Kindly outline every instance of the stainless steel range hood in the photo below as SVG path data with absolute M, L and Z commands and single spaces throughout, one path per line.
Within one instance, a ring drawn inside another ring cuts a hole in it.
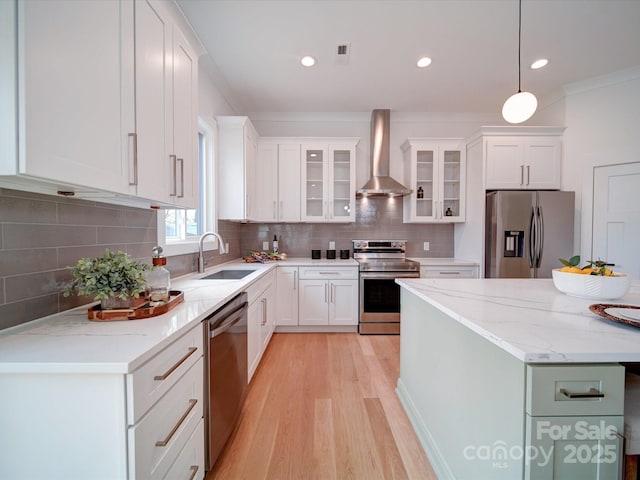
M 390 170 L 390 110 L 386 109 L 377 109 L 372 111 L 371 124 L 371 178 L 361 189 L 357 190 L 358 196 L 403 196 L 411 193 L 412 191 L 389 176 Z

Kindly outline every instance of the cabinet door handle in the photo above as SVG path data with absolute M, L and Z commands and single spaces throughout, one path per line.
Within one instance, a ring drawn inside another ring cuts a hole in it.
M 138 169 L 137 146 L 137 133 L 129 133 L 128 136 L 132 144 L 133 156 L 133 172 L 132 176 L 133 178 L 133 182 L 130 181 L 129 184 L 131 186 L 138 186 Z
M 197 403 L 197 399 L 189 399 L 189 406 L 185 412 L 182 416 L 174 426 L 165 439 L 156 442 L 155 446 L 159 447 L 163 447 L 168 444 L 175 433 L 179 428 L 185 420 Z
M 297 271 L 298 270 L 294 271 L 293 284 L 293 290 L 296 290 L 297 288 Z
M 530 165 L 527 165 L 527 181 L 526 185 L 529 185 L 530 183 Z
M 330 299 L 330 303 L 335 303 L 335 284 L 332 283 L 331 285 L 331 289 L 330 294 L 331 292 Z
M 273 204 L 273 218 L 274 220 L 278 218 L 277 215 L 278 215 L 276 206 L 276 202 L 274 199 Z
M 199 466 L 197 465 L 192 465 L 190 468 L 191 475 L 190 476 L 188 480 L 194 480 L 199 469 Z
M 184 159 L 182 158 L 177 158 L 177 162 L 181 163 L 180 164 L 180 195 L 176 196 L 179 198 L 183 198 L 184 196 Z
M 265 298 L 261 299 L 263 312 L 261 325 L 263 326 L 266 325 L 267 321 L 267 299 Z
M 284 218 L 283 211 L 283 202 L 284 201 L 280 200 L 279 211 L 279 218 L 282 219 Z
M 179 366 L 187 360 L 187 358 L 197 351 L 197 347 L 189 347 L 188 352 L 185 356 L 178 360 L 178 362 L 171 367 L 171 368 L 161 375 L 154 376 L 154 380 L 160 381 L 164 380 L 170 376 Z
M 170 193 L 170 196 L 177 196 L 177 184 L 176 180 L 177 170 L 177 159 L 176 155 L 173 154 L 169 155 L 171 166 L 173 174 L 172 185 L 172 189 Z
M 600 392 L 595 388 L 590 388 L 589 392 L 570 392 L 565 389 L 560 389 L 560 393 L 566 397 L 570 399 L 589 398 L 603 398 L 605 397 L 604 393 Z
M 328 294 L 328 284 L 325 284 L 324 294 L 325 292 L 324 299 L 325 303 L 328 303 L 328 298 L 327 300 Z
M 524 185 L 524 165 L 521 165 L 521 180 L 520 184 L 521 186 Z

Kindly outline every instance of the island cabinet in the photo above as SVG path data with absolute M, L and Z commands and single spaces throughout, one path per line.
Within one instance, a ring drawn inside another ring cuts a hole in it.
M 461 143 L 461 139 L 418 139 L 410 138 L 402 146 L 404 153 L 405 184 L 412 190 L 411 194 L 404 196 L 404 223 L 453 223 L 465 221 L 466 162 L 464 149 Z
M 299 326 L 325 326 L 329 325 L 344 326 L 358 325 L 358 274 L 357 267 L 320 267 L 300 267 L 299 294 Z
M 255 188 L 248 194 L 256 197 L 256 205 L 255 220 L 265 222 L 300 222 L 301 200 L 300 202 L 301 182 L 300 142 L 283 139 L 269 138 L 260 138 L 258 145 Z
M 355 222 L 355 193 L 356 147 L 359 139 L 351 138 L 334 138 L 330 139 L 315 139 L 311 141 L 303 141 L 301 149 L 302 165 L 301 220 L 306 222 L 339 223 Z
M 275 329 L 276 319 L 276 305 L 275 301 L 276 279 L 276 271 L 271 271 L 247 288 L 248 300 L 249 304 L 248 311 L 248 330 L 247 334 L 248 366 L 248 378 L 251 379 L 266 349 Z
M 271 175 L 265 179 L 257 177 L 256 168 L 258 157 L 258 146 L 259 136 L 249 118 L 244 116 L 220 116 L 216 118 L 218 130 L 218 160 L 220 179 L 217 184 L 219 190 L 218 197 L 219 201 L 218 210 L 219 219 L 242 221 L 249 221 L 258 220 L 257 211 L 257 194 L 258 182 L 271 182 Z
M 0 437 L 0 479 L 97 479 L 111 480 L 124 479 L 204 478 L 203 361 L 203 328 L 199 323 L 130 373 L 99 373 L 101 369 L 109 370 L 108 365 L 87 365 L 85 373 L 63 373 L 64 367 L 53 365 L 39 373 L 0 373 L 0 425 L 3 433 Z
M 505 337 L 521 338 L 503 320 L 472 322 L 472 316 L 502 318 L 501 313 L 511 312 L 511 318 L 517 316 L 520 330 L 530 331 L 529 319 L 539 318 L 544 306 L 532 309 L 530 305 L 561 305 L 570 310 L 572 302 L 553 294 L 540 296 L 539 290 L 547 287 L 528 285 L 506 287 L 504 282 L 481 288 L 478 280 L 413 280 L 410 288 L 401 288 L 400 376 L 397 390 L 404 407 L 439 478 L 466 480 L 484 479 L 501 480 L 580 480 L 584 479 L 619 480 L 623 457 L 622 440 L 623 426 L 624 368 L 616 363 L 553 363 L 552 358 L 562 359 L 563 354 L 556 352 L 531 354 L 536 358 L 526 362 L 515 354 L 520 346 L 530 348 L 547 334 L 558 330 L 548 329 L 541 319 L 522 342 L 515 345 Z M 554 324 L 567 329 L 579 316 L 573 313 L 565 315 L 548 313 Z M 579 334 L 570 337 L 572 346 L 580 344 L 586 336 Z M 523 300 L 516 300 L 513 293 L 531 290 Z M 482 313 L 481 296 L 491 299 L 484 306 L 486 314 Z M 439 306 L 425 300 L 423 293 L 430 295 Z M 547 339 L 542 344 L 554 343 Z
M 109 202 L 167 206 L 175 205 L 196 207 L 197 203 L 197 56 L 180 21 L 180 13 L 168 2 L 142 0 L 103 2 L 2 2 L 2 19 L 17 19 L 16 23 L 6 25 L 15 36 L 1 47 L 10 69 L 1 96 L 8 105 L 18 105 L 17 110 L 2 119 L 2 130 L 8 132 L 7 142 L 12 145 L 0 161 L 0 177 L 3 184 L 14 188 L 52 194 L 59 193 Z

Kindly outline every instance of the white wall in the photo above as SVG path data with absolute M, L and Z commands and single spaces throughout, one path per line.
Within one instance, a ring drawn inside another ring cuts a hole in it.
M 593 167 L 598 166 L 640 161 L 640 67 L 570 85 L 566 89 L 566 129 L 563 141 L 564 146 L 563 157 L 562 186 L 564 190 L 572 190 L 576 192 L 576 250 L 584 257 L 591 254 L 591 225 L 593 180 Z

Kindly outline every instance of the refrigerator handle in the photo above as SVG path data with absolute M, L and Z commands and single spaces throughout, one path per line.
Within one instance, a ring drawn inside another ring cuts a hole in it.
M 535 267 L 540 268 L 542 258 L 543 254 L 544 234 L 544 221 L 543 216 L 542 207 L 537 207 L 537 216 L 536 241 L 537 245 L 536 252 L 536 263 Z
M 536 218 L 535 207 L 532 207 L 531 212 L 529 223 L 528 246 L 528 259 L 530 268 L 534 268 L 534 262 L 536 247 Z

